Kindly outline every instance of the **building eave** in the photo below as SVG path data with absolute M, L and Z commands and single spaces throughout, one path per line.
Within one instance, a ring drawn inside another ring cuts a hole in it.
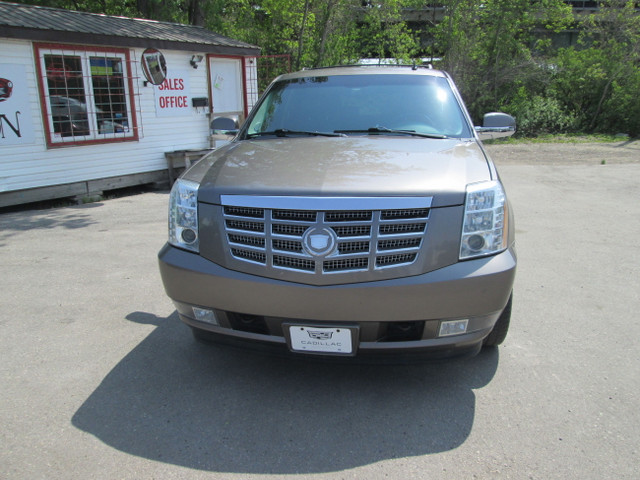
M 210 43 L 183 42 L 159 39 L 145 38 L 134 38 L 123 36 L 92 34 L 77 32 L 43 30 L 32 28 L 12 27 L 0 25 L 0 37 L 42 42 L 121 47 L 129 47 L 165 49 L 205 53 L 244 56 L 255 56 L 260 54 L 260 48 L 248 45 L 244 47 L 214 44 Z

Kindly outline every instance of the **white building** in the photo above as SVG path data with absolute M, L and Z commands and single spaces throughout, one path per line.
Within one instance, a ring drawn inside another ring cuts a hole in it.
M 257 99 L 257 47 L 216 34 L 200 27 L 0 2 L 0 207 L 53 198 L 88 195 L 106 190 L 165 180 L 167 176 L 167 161 L 165 153 L 186 150 L 202 150 L 210 147 L 210 122 L 216 117 L 230 117 L 241 122 Z

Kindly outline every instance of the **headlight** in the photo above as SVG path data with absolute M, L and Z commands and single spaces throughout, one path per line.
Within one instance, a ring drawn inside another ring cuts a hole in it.
M 174 246 L 197 252 L 199 251 L 198 219 L 197 202 L 197 193 L 199 184 L 191 181 L 178 179 L 174 184 L 170 194 L 169 209 L 169 243 Z
M 467 188 L 464 217 L 461 240 L 460 255 L 460 260 L 480 256 L 491 255 L 506 249 L 507 245 L 508 222 L 507 203 L 503 188 L 499 182 L 493 181 L 468 185 Z

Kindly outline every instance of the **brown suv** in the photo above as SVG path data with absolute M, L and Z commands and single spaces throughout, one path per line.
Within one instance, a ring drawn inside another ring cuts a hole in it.
M 483 127 L 474 127 L 452 79 L 444 72 L 422 67 L 355 66 L 308 70 L 279 77 L 270 86 L 231 143 L 211 153 L 183 174 L 171 189 L 169 214 L 169 241 L 159 253 L 160 269 L 166 292 L 174 302 L 181 319 L 191 327 L 196 338 L 265 346 L 302 355 L 377 357 L 428 354 L 436 357 L 477 353 L 482 346 L 498 346 L 507 334 L 516 264 L 513 216 L 496 169 L 479 140 L 512 134 L 515 130 L 514 118 L 500 113 L 486 114 Z

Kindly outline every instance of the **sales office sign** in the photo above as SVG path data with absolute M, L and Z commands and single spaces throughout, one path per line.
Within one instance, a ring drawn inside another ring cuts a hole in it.
M 182 71 L 171 69 L 167 76 L 161 84 L 154 87 L 155 95 L 156 112 L 158 116 L 170 117 L 191 115 L 193 111 L 191 104 L 191 97 L 188 71 Z

